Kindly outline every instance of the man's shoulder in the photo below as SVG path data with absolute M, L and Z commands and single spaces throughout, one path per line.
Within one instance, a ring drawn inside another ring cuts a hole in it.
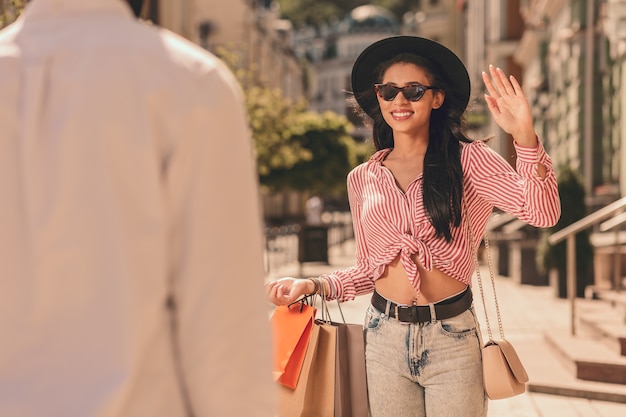
M 213 54 L 200 46 L 169 30 L 164 28 L 155 28 L 159 43 L 157 48 L 162 48 L 162 58 L 172 62 L 173 64 L 189 70 L 198 72 L 205 71 L 210 71 L 219 65 L 219 59 Z
M 175 33 L 163 28 L 159 28 L 158 30 L 162 45 L 165 50 L 167 58 L 173 66 L 177 67 L 183 72 L 205 78 L 209 78 L 216 77 L 220 79 L 224 79 L 230 83 L 236 82 L 234 76 L 223 61 L 215 55 L 207 50 Z
M 199 63 L 203 63 L 211 65 L 215 63 L 218 59 L 215 55 L 200 46 L 181 36 L 165 28 L 157 28 L 158 33 L 164 48 L 170 53 L 173 58 L 177 58 L 184 61 Z

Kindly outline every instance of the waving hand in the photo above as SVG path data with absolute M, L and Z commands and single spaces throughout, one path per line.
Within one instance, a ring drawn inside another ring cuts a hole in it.
M 530 106 L 519 83 L 513 76 L 507 77 L 501 69 L 490 65 L 489 68 L 489 74 L 483 72 L 482 77 L 488 92 L 485 97 L 488 107 L 496 123 L 506 132 L 512 135 L 515 141 L 522 146 L 534 147 L 538 144 L 534 130 Z

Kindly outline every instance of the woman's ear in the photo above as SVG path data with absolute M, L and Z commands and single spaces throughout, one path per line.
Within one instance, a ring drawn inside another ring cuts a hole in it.
M 443 105 L 445 98 L 445 93 L 441 90 L 435 90 L 434 93 L 434 98 L 432 104 L 432 108 L 434 109 L 438 109 Z

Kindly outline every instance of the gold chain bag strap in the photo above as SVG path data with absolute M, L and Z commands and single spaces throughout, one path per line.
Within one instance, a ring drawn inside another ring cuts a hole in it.
M 500 311 L 496 293 L 494 272 L 487 234 L 483 236 L 488 263 L 498 323 L 500 340 L 494 340 L 490 324 L 488 311 L 485 299 L 477 253 L 477 248 L 475 248 L 468 211 L 466 210 L 470 243 L 475 261 L 478 284 L 484 309 L 488 335 L 489 339 L 482 349 L 482 355 L 483 377 L 485 389 L 488 396 L 491 400 L 508 398 L 525 392 L 525 386 L 528 381 L 528 375 L 515 350 L 511 343 L 505 339 Z

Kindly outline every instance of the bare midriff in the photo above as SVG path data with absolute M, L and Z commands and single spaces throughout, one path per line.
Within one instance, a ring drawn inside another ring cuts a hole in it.
M 434 303 L 456 294 L 464 290 L 468 286 L 435 268 L 430 271 L 426 270 L 414 256 L 413 259 L 417 265 L 421 280 L 420 291 L 419 295 L 410 282 L 398 255 L 387 267 L 385 271 L 381 277 L 375 283 L 376 291 L 385 298 L 399 304 L 406 304 L 411 305 L 415 303 L 419 305 Z

